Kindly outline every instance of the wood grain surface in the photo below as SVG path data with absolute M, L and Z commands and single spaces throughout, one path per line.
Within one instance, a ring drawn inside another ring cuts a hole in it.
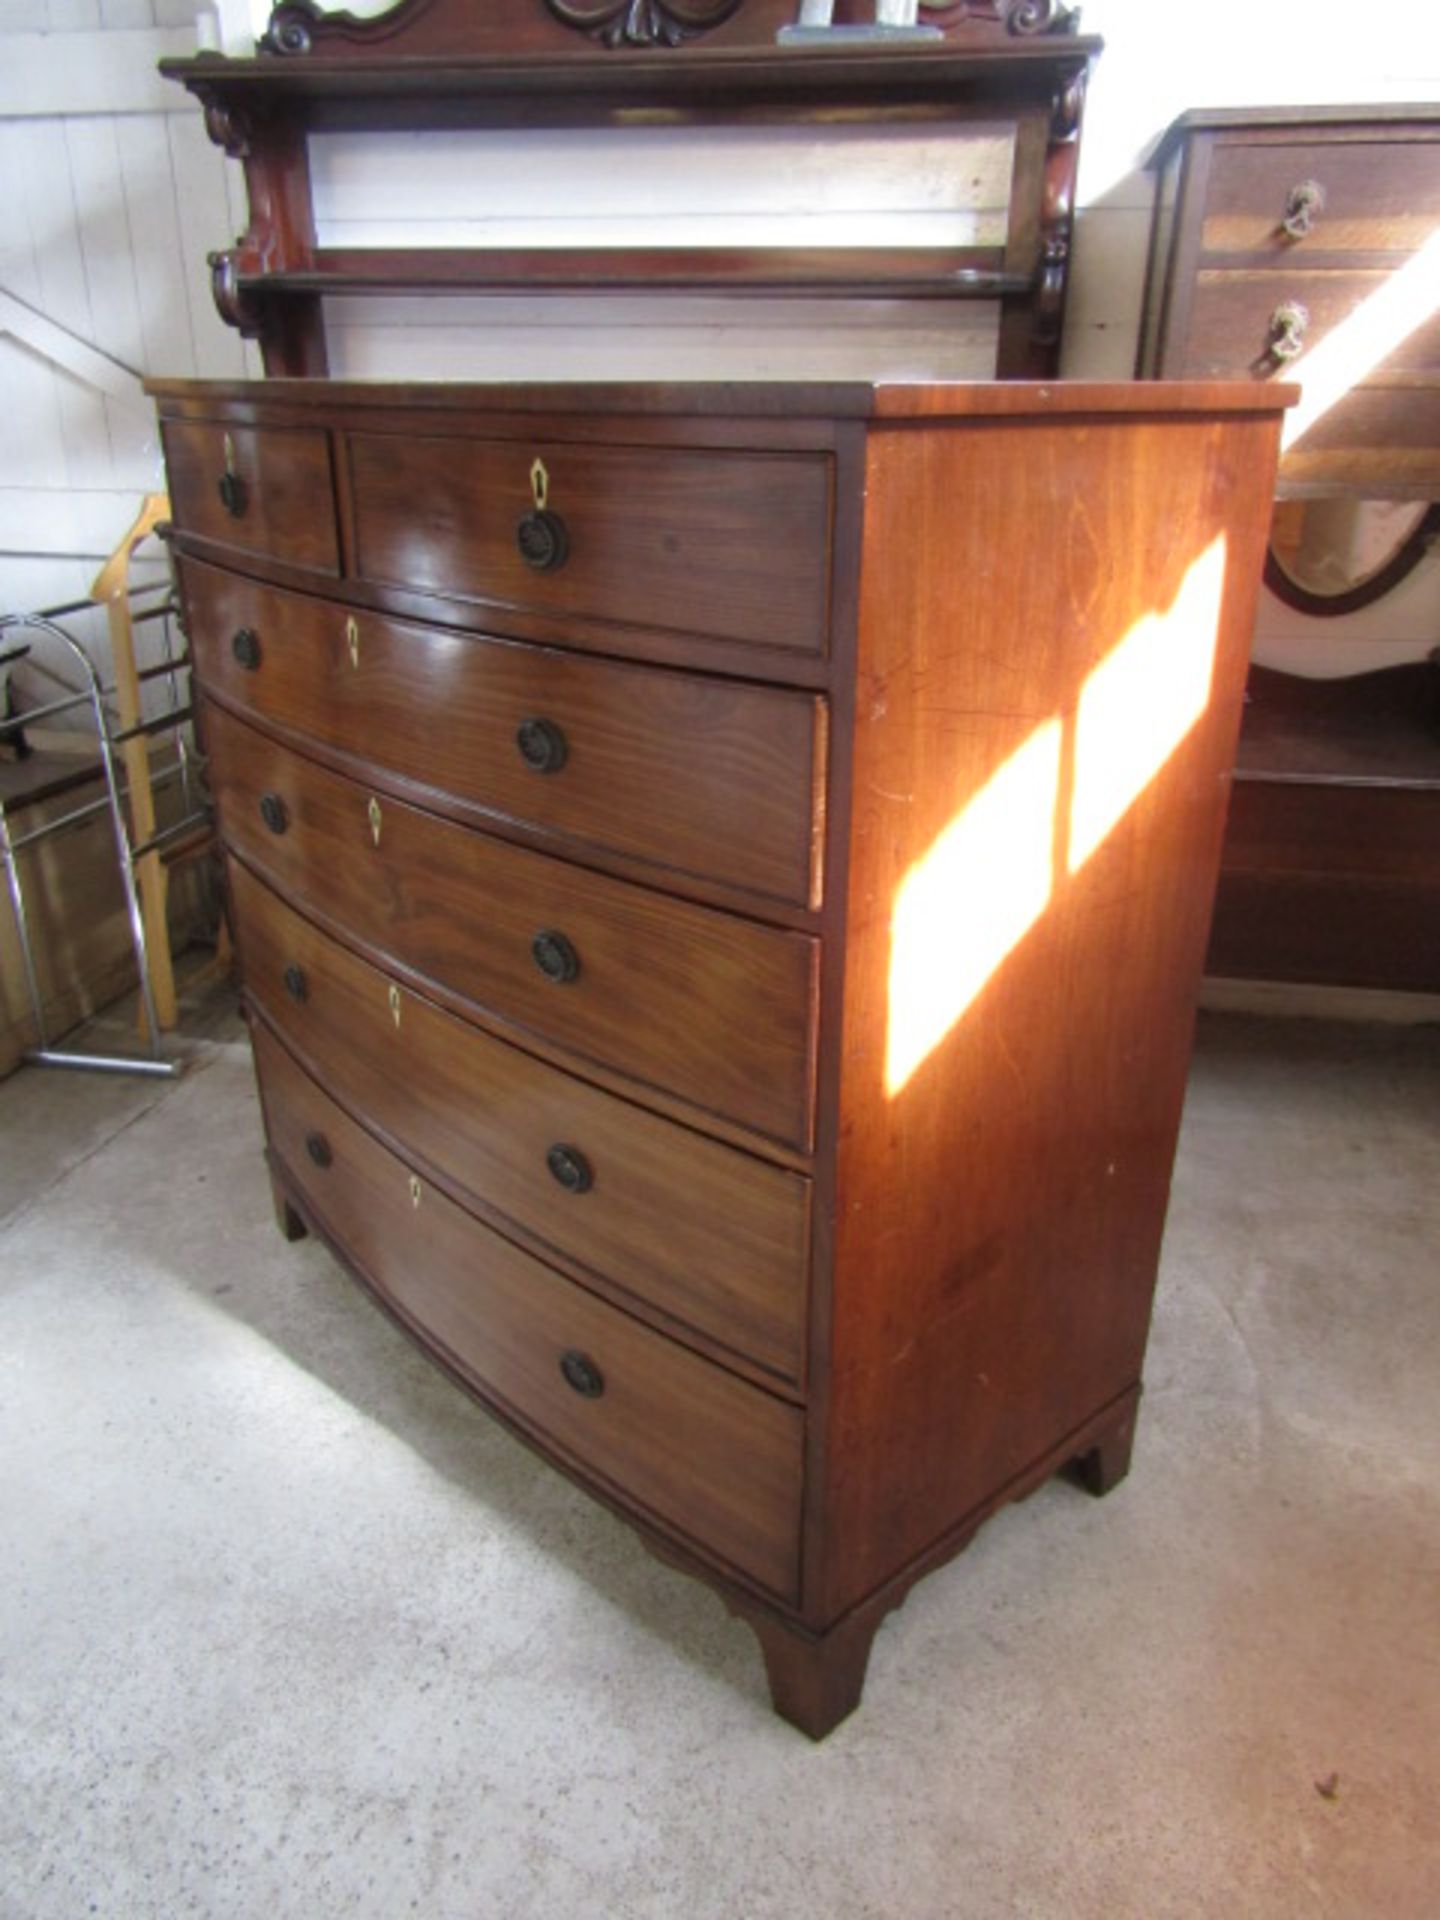
M 374 793 L 295 754 L 212 706 L 205 725 L 222 832 L 228 844 L 298 905 L 313 907 L 420 982 L 437 980 L 516 1033 L 533 1032 L 641 1082 L 649 1082 L 791 1145 L 807 1146 L 812 1105 L 815 941 L 606 877 L 492 838 Z M 545 932 L 563 934 L 578 955 L 579 976 L 567 984 L 552 983 L 534 962 L 532 943 Z M 259 807 L 267 793 L 281 800 L 289 823 L 278 835 L 266 827 Z M 372 825 L 371 802 L 379 806 L 379 841 Z
M 264 1028 L 255 1029 L 255 1055 L 271 1147 L 310 1209 L 376 1291 L 396 1305 L 425 1341 L 436 1344 L 482 1393 L 493 1396 L 542 1442 L 556 1446 L 584 1473 L 601 1479 L 653 1517 L 781 1596 L 792 1594 L 797 1576 L 802 1414 L 650 1330 L 524 1253 L 422 1181 L 323 1094 Z M 597 1398 L 583 1397 L 561 1375 L 565 1355 L 580 1354 L 597 1370 L 604 1388 Z M 311 1147 L 317 1140 L 328 1164 L 317 1166 Z
M 794 1385 L 803 1376 L 810 1182 L 616 1098 L 448 1014 L 327 937 L 235 862 L 228 876 L 248 993 L 270 1023 L 337 1100 L 412 1159 L 454 1184 L 462 1198 L 578 1268 L 616 1295 Z M 585 1193 L 568 1192 L 551 1176 L 546 1156 L 558 1144 L 582 1155 L 594 1182 Z M 285 982 L 299 968 L 299 997 Z
M 818 791 L 823 787 L 824 706 L 815 696 L 648 668 L 392 621 L 332 601 L 282 592 L 222 570 L 186 561 L 182 572 L 192 640 L 209 696 L 308 741 L 339 750 L 362 779 L 373 765 L 507 819 L 564 837 L 572 850 L 618 850 L 670 871 L 711 878 L 807 908 L 818 895 Z M 538 720 L 560 731 L 565 758 L 554 772 L 535 771 L 520 753 L 520 730 Z M 242 630 L 254 636 L 259 665 L 245 667 L 232 643 Z

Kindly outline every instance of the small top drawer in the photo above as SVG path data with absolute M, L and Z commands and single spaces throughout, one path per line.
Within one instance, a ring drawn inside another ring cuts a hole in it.
M 1335 253 L 1408 253 L 1424 245 L 1440 222 L 1440 141 L 1398 140 L 1391 142 L 1298 140 L 1293 142 L 1221 141 L 1214 150 L 1205 197 L 1201 247 L 1206 255 L 1266 252 L 1301 256 Z
M 361 579 L 493 605 L 692 634 L 818 656 L 826 647 L 830 552 L 831 462 L 821 453 L 625 447 L 418 437 L 356 432 L 345 438 L 354 516 L 356 572 Z
M 209 421 L 167 420 L 161 424 L 174 522 L 179 531 L 243 552 L 332 576 L 339 573 L 339 544 L 328 434 L 321 429 L 229 426 Z

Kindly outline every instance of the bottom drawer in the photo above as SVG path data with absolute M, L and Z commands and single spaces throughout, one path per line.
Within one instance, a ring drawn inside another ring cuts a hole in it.
M 257 1027 L 253 1039 L 270 1144 L 295 1190 L 344 1253 L 382 1296 L 518 1422 L 645 1513 L 784 1599 L 796 1597 L 803 1426 L 802 1414 L 643 1326 L 516 1248 L 410 1174 L 409 1169 L 336 1106 L 272 1037 Z

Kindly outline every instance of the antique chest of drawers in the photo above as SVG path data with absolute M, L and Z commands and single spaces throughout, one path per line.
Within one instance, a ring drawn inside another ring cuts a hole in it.
M 1135 387 L 410 388 L 285 382 L 157 385 L 174 505 L 173 545 L 199 684 L 281 1227 L 314 1230 L 444 1366 L 525 1439 L 632 1521 L 653 1548 L 713 1584 L 760 1635 L 778 1711 L 818 1736 L 856 1704 L 874 1628 L 918 1576 L 955 1552 L 987 1515 L 1071 1462 L 1101 1492 L 1127 1464 L 1273 475 L 1279 398 L 1273 390 Z
M 1440 229 L 1440 110 L 1436 106 L 1193 111 L 1173 123 L 1154 157 L 1157 198 L 1138 372 L 1160 378 L 1298 378 L 1304 388 L 1280 466 L 1279 492 L 1295 496 L 1349 491 L 1376 497 L 1440 499 L 1440 335 L 1433 242 Z

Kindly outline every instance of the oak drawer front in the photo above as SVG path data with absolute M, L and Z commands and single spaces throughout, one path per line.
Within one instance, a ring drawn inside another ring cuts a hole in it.
M 519 1227 L 634 1296 L 793 1384 L 800 1380 L 803 1362 L 810 1183 L 574 1079 L 432 1005 L 329 939 L 240 866 L 231 863 L 230 884 L 249 995 L 345 1105 Z
M 467 599 L 818 654 L 824 651 L 827 624 L 831 502 L 830 462 L 826 455 L 638 448 L 351 434 L 348 438 L 357 573 L 363 578 Z M 520 526 L 535 510 L 534 464 L 543 463 L 545 508 L 563 524 L 567 552 L 547 571 L 528 565 L 519 548 Z
M 1176 369 L 1178 375 L 1209 378 L 1246 375 L 1305 381 L 1308 353 L 1391 282 L 1384 272 L 1306 271 L 1293 268 L 1249 271 L 1204 271 L 1197 278 L 1182 366 Z M 1404 337 L 1386 358 L 1373 362 L 1357 339 L 1356 383 L 1378 373 L 1434 373 L 1440 370 L 1440 317 L 1432 316 Z M 1304 311 L 1296 336 L 1303 354 L 1285 364 L 1271 350 L 1280 330 L 1276 319 L 1283 309 L 1298 304 Z
M 312 428 L 248 428 L 217 423 L 169 420 L 161 424 L 174 523 L 180 531 L 293 566 L 332 575 L 339 573 L 339 546 L 328 433 Z
M 806 907 L 812 899 L 819 783 L 823 776 L 824 704 L 814 696 L 709 677 L 575 656 L 555 649 L 441 632 L 263 586 L 193 562 L 183 568 L 193 645 L 208 692 L 350 755 L 503 816 L 572 836 L 575 840 Z
M 803 1425 L 800 1413 L 609 1306 L 485 1227 L 433 1188 L 416 1181 L 409 1168 L 342 1112 L 262 1028 L 253 1039 L 270 1143 L 302 1199 L 370 1282 L 527 1427 L 629 1499 L 777 1594 L 791 1597 L 796 1589 Z
M 1201 245 L 1206 254 L 1267 252 L 1303 259 L 1308 255 L 1382 252 L 1407 253 L 1423 246 L 1440 222 L 1440 141 L 1332 142 L 1298 140 L 1284 144 L 1222 141 L 1213 152 L 1206 192 Z M 1300 231 L 1287 233 L 1285 219 L 1294 219 Z
M 289 751 L 212 706 L 207 709 L 206 737 L 223 833 L 230 845 L 285 892 L 415 973 L 450 990 L 509 1024 L 784 1142 L 809 1145 L 816 945 L 812 939 L 682 901 L 499 841 L 368 790 Z

